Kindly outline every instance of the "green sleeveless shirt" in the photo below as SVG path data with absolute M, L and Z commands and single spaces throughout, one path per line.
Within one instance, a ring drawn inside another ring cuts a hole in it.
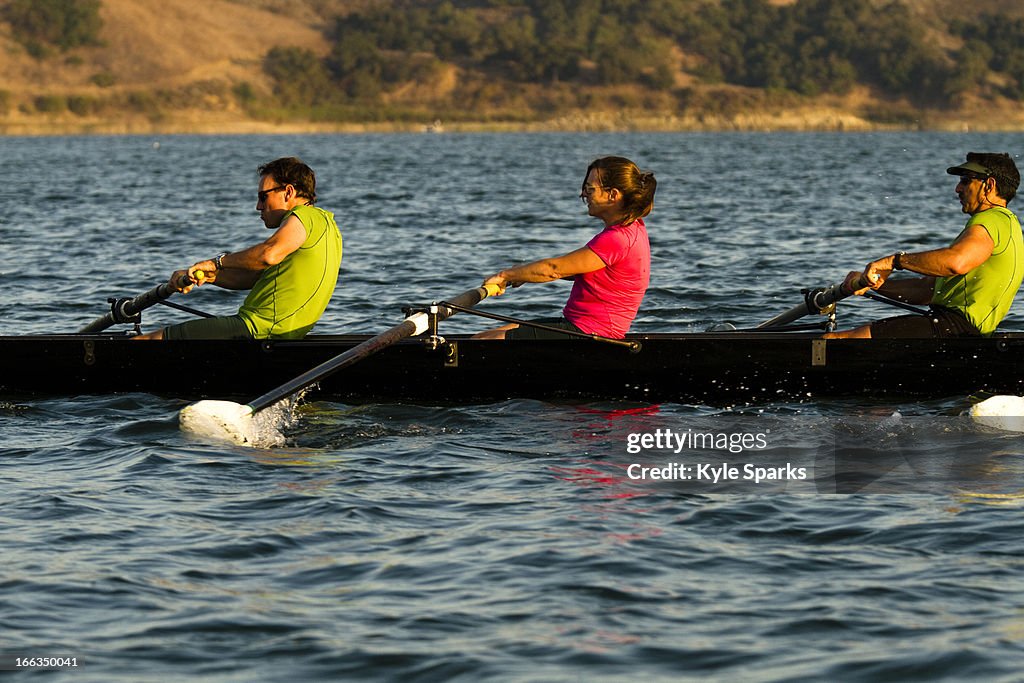
M 337 282 L 342 253 L 342 239 L 333 214 L 316 207 L 303 205 L 295 207 L 281 222 L 295 214 L 305 228 L 307 237 L 303 245 L 279 263 L 266 269 L 255 283 L 238 312 L 254 338 L 299 339 L 310 331 L 326 309 Z
M 986 229 L 994 243 L 992 255 L 983 263 L 965 274 L 949 277 L 936 277 L 932 304 L 961 311 L 984 336 L 990 336 L 1008 312 L 1024 276 L 1024 240 L 1018 218 L 1006 208 L 996 207 L 974 214 L 968 221 L 964 229 L 980 224 Z

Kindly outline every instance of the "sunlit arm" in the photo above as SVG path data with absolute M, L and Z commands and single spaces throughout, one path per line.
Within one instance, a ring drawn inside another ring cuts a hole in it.
M 547 282 L 595 271 L 607 266 L 596 253 L 588 247 L 583 247 L 572 252 L 558 257 L 540 260 L 503 270 L 486 279 L 484 284 L 496 284 L 503 289 L 508 285 L 515 287 L 521 284 Z
M 301 221 L 294 215 L 288 218 L 267 240 L 237 252 L 229 253 L 222 258 L 221 268 L 217 269 L 212 259 L 199 262 L 189 268 L 190 276 L 200 270 L 207 274 L 200 284 L 211 283 L 227 289 L 250 289 L 265 269 L 278 264 L 289 255 L 301 247 L 307 236 Z
M 964 274 L 985 262 L 991 255 L 995 245 L 987 230 L 982 225 L 973 225 L 966 229 L 956 241 L 947 247 L 930 251 L 904 255 L 901 259 L 901 263 L 905 269 L 925 275 L 947 277 Z
M 930 251 L 906 254 L 901 257 L 901 265 L 906 270 L 929 276 L 947 277 L 965 274 L 983 263 L 991 256 L 994 244 L 986 229 L 980 225 L 974 225 L 964 230 L 954 243 L 947 247 Z M 866 282 L 872 283 L 872 288 L 879 289 L 884 286 L 894 269 L 895 255 L 889 255 L 868 264 L 863 273 Z

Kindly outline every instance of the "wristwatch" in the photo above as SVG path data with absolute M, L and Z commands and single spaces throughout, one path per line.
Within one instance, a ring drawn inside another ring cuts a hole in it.
M 221 252 L 214 257 L 213 261 L 217 270 L 219 271 L 223 268 L 222 264 L 222 260 L 229 252 Z
M 893 260 L 893 264 L 894 270 L 904 270 L 902 263 L 902 258 L 906 255 L 906 251 L 899 251 L 894 254 Z

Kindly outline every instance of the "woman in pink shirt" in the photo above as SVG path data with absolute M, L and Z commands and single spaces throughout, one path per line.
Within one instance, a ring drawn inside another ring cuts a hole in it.
M 650 267 L 650 247 L 643 218 L 651 212 L 657 183 L 652 172 L 643 172 L 631 161 L 622 157 L 604 157 L 590 163 L 582 186 L 581 197 L 587 204 L 588 213 L 604 222 L 604 228 L 583 247 L 561 256 L 536 261 L 502 270 L 486 279 L 484 284 L 497 284 L 503 293 L 506 286 L 519 287 L 522 283 L 572 279 L 574 283 L 562 318 L 534 321 L 553 327 L 615 338 L 623 338 L 636 315 L 649 283 Z M 563 334 L 515 324 L 479 333 L 475 337 L 492 339 L 567 338 Z

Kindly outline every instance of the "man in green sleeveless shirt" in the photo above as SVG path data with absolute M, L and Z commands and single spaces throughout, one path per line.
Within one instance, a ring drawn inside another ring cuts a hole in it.
M 912 253 L 898 252 L 869 263 L 863 272 L 850 272 L 844 284 L 849 290 L 859 281 L 887 296 L 910 304 L 930 304 L 929 314 L 902 316 L 881 320 L 849 331 L 826 334 L 826 338 L 884 338 L 990 336 L 1007 313 L 1024 277 L 1024 240 L 1018 218 L 1007 207 L 1019 187 L 1020 176 L 1013 159 L 1007 154 L 971 152 L 964 163 L 947 169 L 947 173 L 960 177 L 956 189 L 964 213 L 970 216 L 963 230 L 950 246 L 941 249 Z M 887 279 L 896 269 L 914 272 L 924 276 L 911 279 Z M 870 289 L 866 287 L 855 292 L 861 295 Z
M 260 167 L 257 208 L 266 227 L 275 231 L 267 240 L 237 252 L 224 252 L 211 259 L 199 261 L 186 269 L 175 271 L 169 281 L 179 291 L 187 293 L 195 286 L 211 283 L 229 289 L 250 290 L 237 315 L 194 320 L 135 337 L 139 339 L 295 339 L 303 337 L 319 319 L 327 307 L 336 285 L 342 254 L 342 239 L 332 213 L 313 206 L 316 199 L 315 173 L 298 158 L 279 158 Z

